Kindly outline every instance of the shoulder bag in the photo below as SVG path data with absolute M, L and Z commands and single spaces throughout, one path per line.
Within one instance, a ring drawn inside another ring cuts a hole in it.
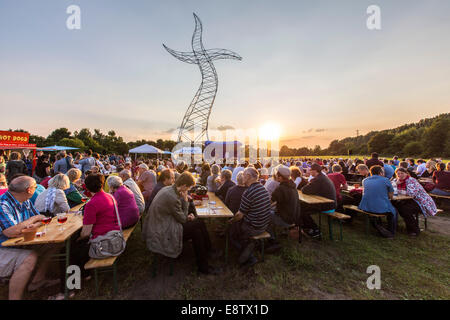
M 114 205 L 116 215 L 120 229 L 121 230 L 113 230 L 108 232 L 104 235 L 102 235 L 90 240 L 89 257 L 96 259 L 102 259 L 114 256 L 118 256 L 124 251 L 126 246 L 126 242 L 123 236 L 122 228 L 120 219 L 115 199 L 112 195 L 107 194 L 112 198 Z

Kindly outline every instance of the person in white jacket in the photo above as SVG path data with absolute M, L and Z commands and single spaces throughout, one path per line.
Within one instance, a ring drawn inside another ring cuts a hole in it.
M 66 197 L 64 191 L 70 187 L 70 183 L 69 179 L 66 175 L 62 174 L 56 174 L 53 178 L 49 180 L 49 188 L 40 194 L 38 196 L 35 202 L 35 208 L 42 214 L 49 216 L 54 216 L 58 213 L 68 212 L 70 208 Z

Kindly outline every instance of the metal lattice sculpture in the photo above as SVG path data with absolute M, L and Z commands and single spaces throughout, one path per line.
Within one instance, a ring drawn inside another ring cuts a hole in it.
M 198 64 L 202 75 L 202 82 L 186 112 L 179 130 L 178 138 L 178 142 L 185 141 L 196 143 L 205 141 L 205 134 L 208 141 L 208 124 L 209 118 L 216 96 L 218 85 L 218 78 L 216 70 L 213 64 L 213 60 L 226 59 L 243 60 L 239 55 L 231 51 L 224 49 L 205 49 L 202 42 L 202 23 L 198 17 L 194 12 L 195 24 L 195 29 L 192 38 L 192 52 L 181 52 L 173 50 L 163 44 L 164 48 L 172 55 L 181 61 L 192 64 Z

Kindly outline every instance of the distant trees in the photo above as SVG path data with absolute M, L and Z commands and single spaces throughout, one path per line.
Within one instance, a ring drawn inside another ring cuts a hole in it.
M 66 128 L 59 128 L 54 130 L 46 137 L 30 134 L 30 143 L 35 144 L 39 147 L 43 147 L 57 145 L 77 148 L 81 151 L 85 151 L 91 149 L 92 151 L 105 154 L 106 153 L 127 154 L 129 149 L 130 149 L 143 144 L 149 144 L 163 150 L 172 150 L 176 143 L 176 141 L 159 139 L 157 141 L 143 140 L 126 143 L 122 137 L 116 135 L 115 131 L 111 130 L 106 134 L 102 133 L 100 129 L 94 129 L 93 134 L 87 127 L 73 133 L 73 134 Z M 22 129 L 17 129 L 13 131 L 28 132 Z
M 450 113 L 446 113 L 433 118 L 425 119 L 421 120 L 417 123 L 408 124 L 392 129 L 380 131 L 373 131 L 363 136 L 353 137 L 349 137 L 339 140 L 334 140 L 330 143 L 329 147 L 323 150 L 318 146 L 312 149 L 306 148 L 295 149 L 284 146 L 280 149 L 280 156 L 301 156 L 308 155 L 312 156 L 325 155 L 347 155 L 350 149 L 353 155 L 367 155 L 373 152 L 388 156 L 398 155 L 404 157 L 410 156 L 419 157 L 450 157 Z

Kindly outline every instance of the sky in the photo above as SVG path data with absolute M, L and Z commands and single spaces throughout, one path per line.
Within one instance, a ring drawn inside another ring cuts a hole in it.
M 175 50 L 189 51 L 194 25 L 193 11 L 203 22 L 203 42 L 206 48 L 222 48 L 231 50 L 242 56 L 243 61 L 219 60 L 214 62 L 219 77 L 219 87 L 209 124 L 211 130 L 226 126 L 238 129 L 259 128 L 268 122 L 281 127 L 280 143 L 293 147 L 320 145 L 325 148 L 333 140 L 377 130 L 387 129 L 450 111 L 450 18 L 450 1 L 446 0 L 352 0 L 279 0 L 230 0 L 226 1 L 204 0 L 126 0 L 0 0 L 0 130 L 21 128 L 45 137 L 55 128 L 66 127 L 73 132 L 82 128 L 113 130 L 126 140 L 170 138 L 179 125 L 201 81 L 199 67 L 178 61 L 164 50 L 162 43 Z M 66 27 L 67 7 L 75 4 L 81 8 L 81 30 L 70 30 Z M 381 10 L 381 30 L 368 30 L 366 23 L 369 16 L 366 11 L 369 5 L 378 5 Z

